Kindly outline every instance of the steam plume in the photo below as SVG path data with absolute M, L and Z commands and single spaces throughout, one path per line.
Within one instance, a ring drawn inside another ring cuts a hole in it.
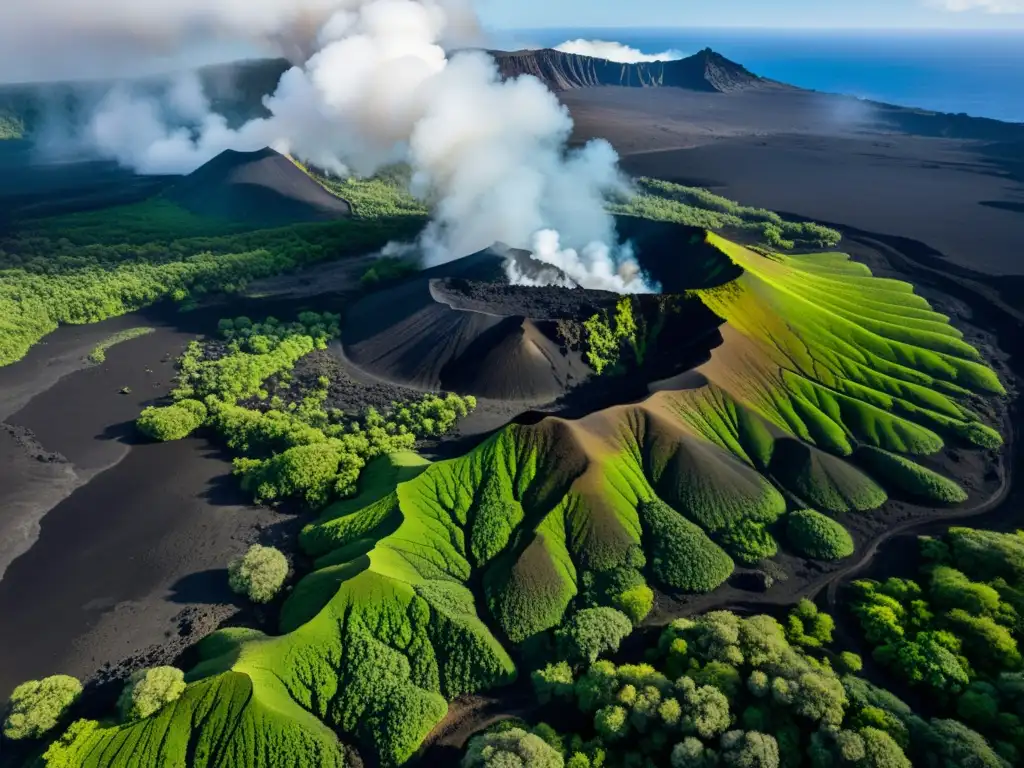
M 607 194 L 626 190 L 613 148 L 602 140 L 568 152 L 572 122 L 567 111 L 540 81 L 529 76 L 503 82 L 492 58 L 476 50 L 447 55 L 446 42 L 465 38 L 477 26 L 467 0 L 353 0 L 257 1 L 255 18 L 240 19 L 236 0 L 219 0 L 195 19 L 213 29 L 235 29 L 274 40 L 284 37 L 314 52 L 287 71 L 264 103 L 270 115 L 231 129 L 226 119 L 211 110 L 195 77 L 183 75 L 158 97 L 119 87 L 109 93 L 88 124 L 87 139 L 99 152 L 143 173 L 188 173 L 226 149 L 255 150 L 268 145 L 337 175 L 368 175 L 385 164 L 402 161 L 412 166 L 412 191 L 428 203 L 434 215 L 420 241 L 429 264 L 460 257 L 500 241 L 516 247 L 544 246 L 543 260 L 566 264 L 580 285 L 630 291 L 641 290 L 644 283 L 631 253 L 617 244 L 614 223 L 603 206 Z
M 559 51 L 609 60 L 614 62 L 631 64 L 648 62 L 678 60 L 684 57 L 681 51 L 673 49 L 654 54 L 646 54 L 637 49 L 618 42 L 599 40 L 587 40 L 581 38 L 564 42 L 555 48 Z

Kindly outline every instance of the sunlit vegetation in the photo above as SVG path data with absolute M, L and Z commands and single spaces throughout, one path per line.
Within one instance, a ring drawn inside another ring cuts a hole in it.
M 436 395 L 347 414 L 332 405 L 330 380 L 295 382 L 298 361 L 340 337 L 338 315 L 305 313 L 292 322 L 235 318 L 221 322 L 219 339 L 193 344 L 182 357 L 172 403 L 143 412 L 138 427 L 155 439 L 178 439 L 201 428 L 236 455 L 235 470 L 255 499 L 314 512 L 298 539 L 308 570 L 282 600 L 276 635 L 226 628 L 203 640 L 177 700 L 129 722 L 78 721 L 45 754 L 47 768 L 126 768 L 140 764 L 264 768 L 295 764 L 340 768 L 345 762 L 339 736 L 385 768 L 406 763 L 458 696 L 492 690 L 531 670 L 539 699 L 576 709 L 586 726 L 574 733 L 517 725 L 472 741 L 465 765 L 674 766 L 952 766 L 986 737 L 969 727 L 916 718 L 905 705 L 853 675 L 860 660 L 830 650 L 833 625 L 813 605 L 801 603 L 785 621 L 720 613 L 671 623 L 644 665 L 603 662 L 663 598 L 714 591 L 733 575 L 735 561 L 756 566 L 782 550 L 818 560 L 838 560 L 854 554 L 854 539 L 831 515 L 871 513 L 893 488 L 909 494 L 956 495 L 927 469 L 897 454 L 934 454 L 949 435 L 992 448 L 1001 440 L 967 405 L 973 396 L 1004 393 L 1001 383 L 973 348 L 907 284 L 876 278 L 841 254 L 793 256 L 756 252 L 709 233 L 706 239 L 744 273 L 727 285 L 691 293 L 724 320 L 722 338 L 694 386 L 570 420 L 507 425 L 461 457 L 431 463 L 413 452 L 419 439 L 446 435 L 476 405 L 474 398 Z M 833 233 L 667 187 L 655 187 L 669 218 L 701 207 L 720 224 L 772 237 L 831 243 Z M 649 333 L 626 298 L 580 333 L 600 372 L 643 361 Z M 390 181 L 327 181 L 368 224 L 392 216 L 420 227 L 423 209 Z M 288 572 L 286 558 L 264 553 L 231 566 L 232 587 L 259 602 L 274 600 Z M 232 248 L 252 247 L 284 269 L 259 238 L 294 235 L 295 266 L 331 256 L 308 253 L 310 233 L 353 233 L 344 224 L 231 235 Z M 250 275 L 230 273 L 202 290 L 236 290 Z M 187 250 L 145 262 L 146 269 L 188 262 Z M 986 560 L 991 589 L 1007 569 Z M 213 263 L 230 262 L 232 250 L 215 252 L 203 241 Z M 84 216 L 76 222 L 80 235 L 103 225 Z M 985 560 L 961 541 L 960 558 Z M 976 617 L 964 636 L 985 636 Z M 176 298 L 188 300 L 200 292 L 190 283 Z M 881 452 L 861 461 L 865 446 Z
M 3 723 L 3 734 L 7 739 L 16 740 L 38 738 L 56 727 L 66 712 L 82 693 L 82 685 L 76 678 L 65 675 L 55 675 L 36 681 L 28 681 L 16 686 L 10 697 L 7 713 Z
M 722 611 L 672 622 L 646 654 L 647 663 L 617 665 L 607 660 L 574 666 L 560 661 L 533 672 L 532 679 L 539 705 L 558 703 L 558 710 L 548 707 L 547 713 L 575 707 L 579 716 L 559 718 L 561 722 L 588 722 L 588 726 L 563 733 L 547 724 L 510 720 L 492 727 L 474 741 L 470 751 L 510 733 L 515 744 L 524 742 L 530 732 L 555 750 L 561 761 L 550 764 L 574 768 L 664 766 L 726 766 L 768 768 L 783 766 L 857 766 L 861 768 L 904 768 L 945 758 L 953 746 L 934 743 L 935 725 L 915 717 L 913 734 L 899 716 L 889 716 L 866 699 L 874 693 L 867 683 L 847 672 L 847 666 L 831 649 L 831 620 L 809 604 L 802 604 L 789 615 L 785 628 L 769 616 L 742 617 Z M 968 732 L 959 741 L 972 738 Z
M 395 403 L 384 413 L 371 408 L 362 414 L 348 415 L 327 405 L 329 380 L 320 382 L 316 388 L 294 396 L 286 381 L 298 360 L 316 349 L 322 349 L 340 333 L 338 315 L 303 312 L 295 323 L 283 323 L 272 317 L 256 324 L 245 316 L 220 322 L 221 346 L 192 343 L 178 362 L 178 385 L 172 393 L 173 404 L 146 408 L 137 420 L 138 429 L 155 440 L 179 440 L 206 424 L 236 453 L 235 471 L 258 502 L 270 502 L 294 499 L 319 508 L 333 499 L 353 494 L 362 468 L 375 457 L 413 448 L 417 439 L 444 435 L 475 407 L 474 397 L 425 395 L 416 401 Z M 272 376 L 283 386 L 272 394 L 266 389 Z M 291 399 L 286 402 L 280 395 L 287 392 Z
M 286 557 L 278 549 L 257 544 L 249 548 L 244 555 L 231 561 L 228 566 L 229 584 L 233 592 L 246 595 L 254 603 L 268 603 L 278 594 L 288 574 L 289 566 Z
M 883 582 L 860 580 L 851 586 L 850 607 L 860 623 L 875 660 L 897 678 L 922 691 L 950 717 L 959 720 L 984 735 L 982 754 L 998 754 L 1002 761 L 987 760 L 976 765 L 1019 765 L 1024 753 L 1024 665 L 1019 644 L 1024 637 L 1024 533 L 1000 533 L 953 527 L 942 539 L 922 538 L 921 545 L 924 564 L 919 580 L 890 578 Z
M 7 364 L 22 357 L 29 347 L 60 324 L 85 324 L 118 315 L 167 299 L 185 303 L 211 293 L 240 291 L 251 280 L 297 269 L 325 260 L 377 250 L 391 240 L 413 237 L 423 225 L 420 219 L 411 216 L 354 218 L 331 223 L 296 225 L 269 230 L 247 231 L 241 225 L 191 214 L 161 197 L 134 205 L 29 222 L 0 242 L 0 364 Z
M 118 700 L 118 709 L 122 719 L 127 722 L 149 717 L 166 705 L 176 701 L 186 689 L 183 671 L 172 666 L 161 666 L 137 671 L 129 678 Z
M 813 247 L 833 247 L 841 241 L 841 235 L 838 231 L 813 223 L 798 223 L 786 221 L 777 214 L 767 210 L 747 207 L 699 188 L 688 187 L 651 178 L 639 178 L 634 181 L 638 194 L 627 202 L 613 206 L 614 212 L 650 219 L 668 221 L 717 231 L 728 230 L 753 234 L 771 247 L 785 249 Z
M 106 353 L 109 349 L 117 344 L 152 333 L 156 330 L 151 327 L 137 327 L 124 330 L 116 333 L 96 345 L 86 358 L 94 364 L 100 364 L 104 362 L 106 358 Z
M 850 535 L 840 523 L 816 511 L 808 510 L 795 510 L 786 517 L 788 542 L 797 553 L 810 558 L 829 561 L 842 559 L 853 554 L 855 546 Z
M 137 428 L 146 436 L 154 440 L 163 442 L 183 439 L 200 427 L 207 417 L 207 408 L 202 402 L 192 399 L 181 399 L 172 405 L 160 407 L 152 406 L 145 408 L 137 420 Z

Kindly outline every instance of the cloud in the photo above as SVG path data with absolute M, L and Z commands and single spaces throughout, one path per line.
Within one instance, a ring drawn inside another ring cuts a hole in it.
M 979 11 L 994 14 L 1013 14 L 1024 13 L 1024 0 L 925 0 L 926 4 L 952 12 L 960 12 Z
M 99 0 L 0 0 L 0 80 L 7 82 L 67 79 L 132 77 L 215 60 L 223 61 L 248 55 L 281 55 L 300 63 L 318 49 L 318 33 L 332 16 L 359 6 L 359 0 Z M 470 0 L 432 0 L 431 5 L 442 9 L 448 21 L 445 27 L 446 43 L 465 44 L 478 40 L 479 25 Z
M 683 59 L 683 53 L 674 49 L 655 54 L 646 54 L 639 50 L 617 42 L 611 41 L 577 39 L 564 42 L 555 48 L 560 51 L 599 58 L 621 63 L 637 63 Z
M 534 248 L 538 260 L 560 266 L 578 285 L 630 292 L 649 290 L 629 249 L 618 242 L 614 221 L 604 205 L 608 195 L 629 192 L 614 149 L 602 139 L 569 149 L 573 123 L 568 111 L 542 82 L 531 75 L 503 81 L 493 57 L 476 50 L 448 53 L 442 43 L 463 24 L 467 6 L 460 0 L 336 0 L 337 8 L 310 37 L 316 52 L 284 73 L 273 92 L 262 100 L 268 115 L 232 129 L 225 118 L 212 110 L 194 74 L 178 77 L 156 93 L 150 84 L 112 88 L 92 115 L 84 139 L 96 152 L 143 173 L 188 173 L 226 149 L 250 151 L 269 146 L 337 175 L 369 175 L 387 163 L 404 162 L 411 168 L 411 192 L 428 204 L 433 214 L 417 245 L 427 264 L 443 263 L 502 242 L 517 248 Z

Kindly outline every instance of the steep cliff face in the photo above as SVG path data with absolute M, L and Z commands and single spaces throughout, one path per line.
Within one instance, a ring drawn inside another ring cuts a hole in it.
M 526 74 L 538 77 L 555 92 L 597 86 L 650 87 L 671 87 L 710 92 L 726 92 L 758 86 L 764 81 L 743 67 L 708 49 L 684 59 L 672 61 L 626 64 L 548 49 L 509 52 L 492 51 L 505 78 Z

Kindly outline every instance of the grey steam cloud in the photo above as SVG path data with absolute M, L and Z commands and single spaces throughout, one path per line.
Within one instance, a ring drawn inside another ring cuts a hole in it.
M 289 53 L 295 63 L 264 102 L 270 116 L 233 128 L 210 108 L 194 75 L 181 75 L 159 98 L 124 85 L 110 91 L 92 115 L 83 138 L 96 152 L 143 173 L 188 173 L 226 149 L 253 150 L 268 146 L 339 175 L 368 175 L 385 164 L 404 161 L 412 167 L 412 192 L 429 203 L 434 215 L 419 243 L 431 264 L 460 257 L 498 242 L 534 249 L 536 258 L 559 267 L 582 286 L 626 292 L 650 291 L 629 250 L 618 244 L 613 221 L 603 205 L 608 195 L 628 192 L 612 146 L 601 140 L 568 151 L 572 122 L 567 111 L 540 81 L 529 76 L 502 82 L 492 57 L 478 51 L 446 52 L 470 38 L 479 25 L 467 0 L 179 0 L 170 4 L 142 5 L 122 19 L 118 11 L 129 7 L 119 0 L 93 0 L 90 25 L 75 34 L 95 35 L 98 42 L 125 37 L 135 46 L 154 40 L 170 45 L 190 35 L 253 40 Z M 76 8 L 75 1 L 35 0 L 45 9 Z M 131 37 L 135 28 L 148 30 L 144 38 Z M 46 18 L 56 24 L 59 13 Z

